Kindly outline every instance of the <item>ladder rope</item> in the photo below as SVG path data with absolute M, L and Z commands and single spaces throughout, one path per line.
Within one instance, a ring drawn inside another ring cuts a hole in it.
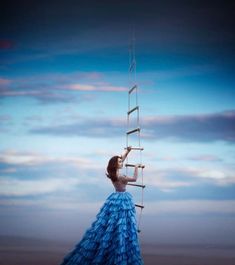
M 138 220 L 137 224 L 138 232 L 140 232 L 140 229 L 142 213 L 144 206 L 144 187 L 145 189 L 144 180 L 144 176 L 143 171 L 145 166 L 143 165 L 142 160 L 142 151 L 144 150 L 141 146 L 141 136 L 140 115 L 139 111 L 140 109 L 138 103 L 139 99 L 138 98 L 138 86 L 136 82 L 136 70 L 135 47 L 135 39 L 133 35 L 131 46 L 129 52 L 129 77 L 130 89 L 128 92 L 128 102 L 127 121 L 126 144 L 126 149 L 129 145 L 129 136 L 133 134 L 137 133 L 138 141 L 137 146 L 132 149 L 132 150 L 139 151 L 139 163 L 140 165 L 138 169 L 142 173 L 139 172 L 139 178 L 141 182 L 141 184 L 130 184 L 130 186 L 135 186 L 141 188 L 142 188 L 141 194 L 141 198 L 140 203 L 134 205 L 140 209 L 139 212 Z M 130 116 L 131 114 L 132 116 L 135 111 L 137 111 L 136 122 L 136 129 L 130 128 Z M 134 165 L 128 163 L 128 158 L 127 156 L 126 167 L 126 172 L 127 176 L 128 174 L 129 167 L 133 167 Z M 131 96 L 133 101 L 134 101 L 133 97 L 134 99 L 135 97 L 135 104 L 136 105 L 132 106 L 131 101 Z M 132 94 L 135 93 L 135 95 Z

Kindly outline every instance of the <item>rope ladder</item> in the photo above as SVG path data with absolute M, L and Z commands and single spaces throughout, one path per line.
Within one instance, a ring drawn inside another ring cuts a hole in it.
M 145 149 L 141 145 L 141 137 L 140 114 L 140 107 L 138 104 L 138 86 L 136 82 L 136 68 L 135 49 L 134 42 L 135 40 L 133 36 L 132 44 L 131 42 L 129 53 L 129 78 L 130 88 L 128 92 L 128 102 L 127 121 L 126 144 L 126 148 L 131 145 L 132 146 L 131 150 L 135 152 L 135 157 L 139 164 L 138 171 L 138 178 L 136 184 L 130 183 L 126 185 L 137 187 L 135 188 L 141 189 L 141 198 L 140 203 L 136 203 L 134 207 L 137 207 L 139 211 L 137 224 L 137 228 L 139 233 L 141 232 L 140 228 L 141 222 L 142 212 L 144 208 L 144 190 L 145 186 L 144 181 L 144 166 L 142 162 L 142 151 Z M 136 163 L 128 163 L 128 156 L 126 165 L 125 163 L 126 171 L 127 176 L 129 172 L 133 167 L 134 168 Z M 138 152 L 138 157 L 136 156 Z

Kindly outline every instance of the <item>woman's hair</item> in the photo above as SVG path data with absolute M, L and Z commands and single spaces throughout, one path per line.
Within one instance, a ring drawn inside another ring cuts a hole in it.
M 120 158 L 120 156 L 114 156 L 109 160 L 108 164 L 107 169 L 108 174 L 106 174 L 108 178 L 109 178 L 114 182 L 118 180 L 117 174 L 118 162 L 118 158 Z

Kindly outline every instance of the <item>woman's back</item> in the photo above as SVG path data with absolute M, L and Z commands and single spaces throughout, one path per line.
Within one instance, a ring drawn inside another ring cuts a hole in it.
M 112 182 L 114 186 L 116 191 L 121 192 L 127 191 L 126 190 L 126 186 L 128 182 L 126 179 L 127 178 L 123 175 L 119 175 L 118 178 L 119 179 L 114 182 L 113 180 Z

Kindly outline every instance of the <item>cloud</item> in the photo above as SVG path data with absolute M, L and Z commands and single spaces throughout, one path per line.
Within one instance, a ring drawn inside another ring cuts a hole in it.
M 78 84 L 72 84 L 67 87 L 68 90 L 83 91 L 92 91 L 109 92 L 124 92 L 128 91 L 128 89 L 124 87 L 108 86 L 107 85 L 101 86 L 88 85 Z
M 94 157 L 92 160 L 85 157 L 73 156 L 69 156 L 59 157 L 55 155 L 44 155 L 39 153 L 25 152 L 19 152 L 12 150 L 8 150 L 1 153 L 0 158 L 0 171 L 1 189 L 0 195 L 5 196 L 23 196 L 45 194 L 52 194 L 58 191 L 65 192 L 75 191 L 81 195 L 81 200 L 90 200 L 86 194 L 88 190 L 92 192 L 99 186 L 96 196 L 100 197 L 103 191 L 100 187 L 106 189 L 111 188 L 104 175 L 105 167 L 103 163 L 94 163 Z M 146 168 L 144 171 L 144 182 L 147 186 L 146 191 L 146 196 L 153 200 L 157 198 L 186 198 L 208 198 L 208 192 L 216 188 L 216 192 L 213 192 L 213 198 L 227 198 L 234 197 L 229 190 L 235 187 L 235 172 L 233 166 L 224 165 L 210 166 L 207 164 L 199 167 L 186 165 L 184 166 L 172 166 L 158 163 L 157 168 L 153 161 L 151 164 L 146 164 Z M 141 174 L 137 182 L 141 183 Z M 38 191 L 35 190 L 38 185 Z M 69 180 L 66 185 L 67 178 Z
M 0 202 L 0 206 L 6 206 L 10 209 L 11 208 L 9 207 L 14 208 L 14 206 L 18 208 L 24 206 L 22 207 L 33 206 L 35 210 L 36 206 L 37 207 L 49 209 L 54 210 L 56 209 L 61 210 L 67 210 L 71 209 L 80 213 L 86 214 L 91 213 L 93 214 L 99 210 L 103 202 L 102 200 L 98 202 L 95 200 L 92 202 L 87 202 L 79 200 L 78 199 L 75 195 L 71 196 L 65 195 L 58 196 L 50 194 L 42 194 L 44 195 L 37 199 L 31 200 L 20 197 L 8 199 L 1 199 Z
M 217 168 L 205 167 L 199 166 L 201 167 L 184 166 L 186 167 L 168 167 L 156 168 L 153 164 L 150 169 L 146 168 L 144 181 L 147 186 L 154 187 L 164 192 L 172 192 L 180 188 L 184 188 L 197 187 L 201 185 L 207 185 L 221 187 L 221 188 L 235 185 L 235 172 L 233 167 Z
M 80 183 L 79 179 L 75 178 L 67 178 L 61 179 L 55 178 L 35 180 L 23 180 L 15 179 L 8 177 L 1 177 L 0 180 L 0 195 L 3 196 L 19 196 L 36 195 L 50 193 L 57 191 L 66 191 L 71 189 L 76 185 Z
M 203 142 L 226 141 L 231 143 L 235 142 L 235 111 L 231 110 L 218 113 L 195 115 L 182 115 L 174 116 L 148 117 L 143 120 L 144 136 L 149 139 L 162 139 L 166 138 L 177 141 L 190 142 Z
M 12 116 L 8 115 L 4 114 L 6 115 L 0 115 L 0 133 L 6 133 L 7 131 L 7 134 L 10 130 L 10 126 L 12 125 Z
M 9 80 L 4 78 L 0 78 L 0 88 L 2 88 L 0 91 L 0 99 L 11 98 L 11 97 L 18 98 L 25 97 L 35 99 L 40 103 L 45 104 L 63 103 L 72 102 L 90 101 L 95 98 L 91 96 L 93 92 L 126 92 L 128 89 L 122 86 L 116 86 L 104 80 L 103 74 L 96 72 L 75 72 L 68 74 L 56 74 L 58 73 L 30 76 L 25 78 L 21 78 Z M 82 91 L 88 93 L 78 93 Z
M 158 141 L 162 139 L 185 142 L 205 142 L 224 141 L 234 143 L 235 141 L 235 111 L 233 110 L 217 113 L 196 115 L 162 116 L 144 117 L 142 120 L 142 126 L 143 130 L 141 135 L 146 140 L 154 140 Z M 121 137 L 125 131 L 126 125 L 126 120 L 122 119 L 87 119 L 83 118 L 80 122 L 43 127 L 36 127 L 30 130 L 31 133 L 42 134 L 46 134 L 58 136 L 74 136 L 97 137 L 101 137 L 105 138 L 110 137 Z M 205 157 L 202 159 L 212 159 L 212 157 Z
M 12 117 L 9 115 L 0 115 L 0 120 L 1 124 L 3 122 L 8 122 L 12 120 Z
M 47 159 L 46 158 L 46 157 L 38 155 L 31 153 L 24 153 L 13 151 L 7 151 L 0 154 L 0 162 L 3 163 L 10 165 L 20 165 L 29 166 L 38 165 L 42 163 L 44 163 L 49 160 Z
M 144 177 L 144 182 L 147 186 L 151 187 L 155 187 L 160 190 L 164 192 L 169 192 L 173 191 L 178 188 L 194 186 L 197 184 L 197 180 L 192 177 L 195 176 L 195 171 L 184 168 L 165 168 L 159 169 L 161 168 L 155 168 L 152 164 L 152 167 L 148 169 L 147 167 L 144 174 L 147 177 Z
M 124 120 L 120 119 L 83 119 L 81 121 L 64 125 L 60 125 L 43 127 L 36 127 L 30 130 L 30 133 L 37 134 L 46 134 L 58 136 L 72 136 L 97 137 L 105 138 L 108 137 L 120 137 L 124 134 L 126 125 Z
M 157 215 L 169 213 L 172 214 L 191 214 L 195 215 L 204 214 L 235 214 L 235 200 L 178 200 L 176 201 L 167 201 L 151 202 L 147 202 L 146 205 L 144 212 L 147 215 Z
M 8 86 L 12 81 L 10 79 L 0 78 L 0 87 L 2 88 L 4 86 Z
M 32 91 L 26 90 L 16 91 L 8 89 L 9 90 L 1 91 L 0 92 L 0 98 L 15 97 L 15 98 L 26 97 L 32 98 L 37 100 L 41 103 L 46 104 L 52 104 L 61 102 L 63 103 L 76 101 L 76 97 L 77 96 L 60 93 L 53 91 L 46 91 L 38 89 L 33 89 Z
M 195 161 L 208 161 L 213 162 L 213 161 L 215 162 L 222 161 L 222 159 L 215 155 L 208 154 L 206 155 L 202 155 L 194 156 L 187 158 L 187 159 Z
M 104 185 L 105 181 L 107 182 L 104 172 L 105 170 L 100 163 L 95 163 L 86 158 L 77 156 L 72 156 L 58 157 L 26 152 L 6 151 L 0 155 L 0 196 L 6 196 L 10 197 L 35 196 L 49 194 L 53 194 L 60 191 L 60 194 L 68 192 L 73 192 L 75 189 L 84 199 L 86 191 L 95 185 L 95 187 Z M 103 178 L 98 178 L 97 174 L 103 175 Z M 29 198 L 30 200 L 35 198 Z
M 213 180 L 214 183 L 219 186 L 225 186 L 234 185 L 235 183 L 235 174 L 234 170 L 226 169 L 200 169 L 198 173 L 198 177 L 208 180 Z
M 8 150 L 1 153 L 0 158 L 0 178 L 5 176 L 9 177 L 13 179 L 26 180 L 41 180 L 50 179 L 56 175 L 58 179 L 70 178 L 70 176 L 76 176 L 83 183 L 97 183 L 98 181 L 96 174 L 103 174 L 104 170 L 101 163 L 94 163 L 94 161 L 88 159 L 88 158 L 77 155 L 78 156 L 67 156 L 59 157 L 55 155 L 45 155 L 38 153 L 23 152 L 19 152 L 12 150 Z
M 51 163 L 67 163 L 76 164 L 80 166 L 81 167 L 85 167 L 91 164 L 91 161 L 85 158 L 76 156 L 77 157 L 62 157 L 50 156 L 42 154 L 31 152 L 21 152 L 13 150 L 5 150 L 7 151 L 1 153 L 0 156 L 0 163 L 3 163 L 9 165 L 20 165 L 30 167 L 28 166 L 33 166 Z

